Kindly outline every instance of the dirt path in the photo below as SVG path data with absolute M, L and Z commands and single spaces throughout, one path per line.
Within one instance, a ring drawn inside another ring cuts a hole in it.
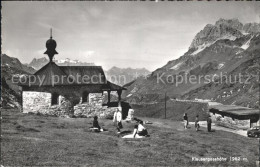
M 224 127 L 219 126 L 215 126 L 215 124 L 212 124 L 212 129 L 215 130 L 220 130 L 233 133 L 238 134 L 242 136 L 248 137 L 247 136 L 247 131 L 245 130 L 237 130 Z M 201 121 L 200 124 L 201 126 L 207 128 L 207 125 L 206 121 Z M 193 123 L 194 125 L 194 122 Z
M 145 121 L 149 121 L 153 123 L 150 125 L 162 128 L 173 128 L 179 131 L 183 131 L 184 130 L 183 125 L 184 124 L 180 121 L 174 121 L 162 119 L 144 118 L 139 118 Z M 212 129 L 215 130 L 219 130 L 234 133 L 243 136 L 247 137 L 247 131 L 245 130 L 236 130 L 224 127 L 216 126 L 214 125 L 216 124 L 212 124 Z M 200 121 L 200 123 L 201 127 L 205 128 L 206 131 L 207 126 L 207 122 L 205 121 Z M 194 125 L 196 123 L 192 122 L 189 122 L 190 128 L 195 130 Z

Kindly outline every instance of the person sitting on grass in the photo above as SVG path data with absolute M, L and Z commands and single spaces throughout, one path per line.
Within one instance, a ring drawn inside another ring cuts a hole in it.
M 126 135 L 121 138 L 143 138 L 146 136 L 141 136 L 137 133 L 138 131 L 138 125 L 135 125 L 134 128 L 134 130 L 132 134 Z
M 147 130 L 143 125 L 143 121 L 139 121 L 137 132 L 138 135 L 141 136 L 147 136 L 148 134 Z
M 100 132 L 104 130 L 99 126 L 98 119 L 98 117 L 96 116 L 94 116 L 93 125 L 94 126 L 90 129 L 92 129 L 96 132 Z

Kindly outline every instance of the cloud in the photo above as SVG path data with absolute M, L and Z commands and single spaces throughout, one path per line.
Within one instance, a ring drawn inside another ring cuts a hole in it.
M 80 51 L 79 54 L 80 56 L 89 57 L 94 55 L 95 53 L 96 52 L 92 50 L 88 50 L 86 51 Z

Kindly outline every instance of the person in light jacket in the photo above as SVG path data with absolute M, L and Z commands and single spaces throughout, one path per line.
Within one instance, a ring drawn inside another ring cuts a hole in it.
M 198 131 L 200 127 L 199 122 L 199 117 L 198 119 L 199 115 L 196 115 L 195 122 L 195 127 L 196 131 Z
M 123 128 L 122 123 L 122 114 L 119 109 L 118 107 L 115 113 L 114 112 L 113 122 L 116 123 L 117 131 L 117 133 L 120 133 L 120 129 L 122 129 Z

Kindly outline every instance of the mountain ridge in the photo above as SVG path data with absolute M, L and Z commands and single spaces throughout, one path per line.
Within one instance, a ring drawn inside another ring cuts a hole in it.
M 203 44 L 207 44 L 209 42 L 213 42 L 220 38 L 226 39 L 230 38 L 235 39 L 241 37 L 246 34 L 249 33 L 256 33 L 260 32 L 260 24 L 258 23 L 247 23 L 243 25 L 238 19 L 228 19 L 226 20 L 222 18 L 215 22 L 215 25 L 209 24 L 206 25 L 201 31 L 197 33 L 190 46 L 189 49 L 196 48 L 201 45 Z
M 224 99 L 216 99 L 215 97 L 219 96 L 222 92 L 221 84 L 220 85 L 215 85 L 219 91 L 215 93 L 208 90 L 201 89 L 207 84 L 205 83 L 206 79 L 202 78 L 200 83 L 190 84 L 192 83 L 181 83 L 177 86 L 178 77 L 186 77 L 194 76 L 198 78 L 200 75 L 212 77 L 219 76 L 223 73 L 227 75 L 232 75 L 241 64 L 246 72 L 248 67 L 244 67 L 246 61 L 252 61 L 258 57 L 255 55 L 260 55 L 260 28 L 247 28 L 249 33 L 242 33 L 241 31 L 243 24 L 236 19 L 226 20 L 220 19 L 215 23 L 218 25 L 223 25 L 224 28 L 220 28 L 221 32 L 214 34 L 215 29 L 213 25 L 206 25 L 202 31 L 206 29 L 208 32 L 204 33 L 198 32 L 191 44 L 191 46 L 186 53 L 177 59 L 171 60 L 163 66 L 153 71 L 147 79 L 138 79 L 133 83 L 128 85 L 128 90 L 123 94 L 126 101 L 135 103 L 142 102 L 142 99 L 148 102 L 153 102 L 160 101 L 166 91 L 168 96 L 171 98 L 193 99 L 207 96 L 202 96 L 203 92 L 209 95 L 206 97 L 220 102 L 224 102 Z M 253 94 L 246 94 L 242 97 L 249 103 L 237 103 L 245 106 L 249 105 L 251 107 L 258 107 L 256 98 L 248 100 L 250 96 L 259 96 L 257 93 L 258 89 L 254 85 L 252 89 Z M 202 93 L 196 93 L 199 97 L 195 97 L 190 91 L 202 90 Z M 225 104 L 236 104 L 236 100 L 237 96 Z M 194 45 L 194 41 L 200 41 L 195 38 L 201 38 L 201 41 Z M 252 86 L 257 82 L 257 78 L 252 81 Z M 241 87 L 241 85 L 237 83 L 233 87 Z M 255 27 L 259 27 L 259 24 L 251 24 Z M 213 32 L 209 32 L 211 26 L 214 31 Z M 227 25 L 230 21 L 233 25 Z M 201 34 L 206 35 L 202 38 Z M 242 96 L 241 92 L 237 94 Z M 232 38 L 228 35 L 232 34 Z M 158 97 L 156 98 L 149 98 L 151 97 Z M 230 33 L 230 32 L 234 32 L 234 34 Z M 228 99 L 232 96 L 231 94 Z M 249 25 L 249 23 L 244 25 Z M 208 35 L 212 33 L 213 35 Z

